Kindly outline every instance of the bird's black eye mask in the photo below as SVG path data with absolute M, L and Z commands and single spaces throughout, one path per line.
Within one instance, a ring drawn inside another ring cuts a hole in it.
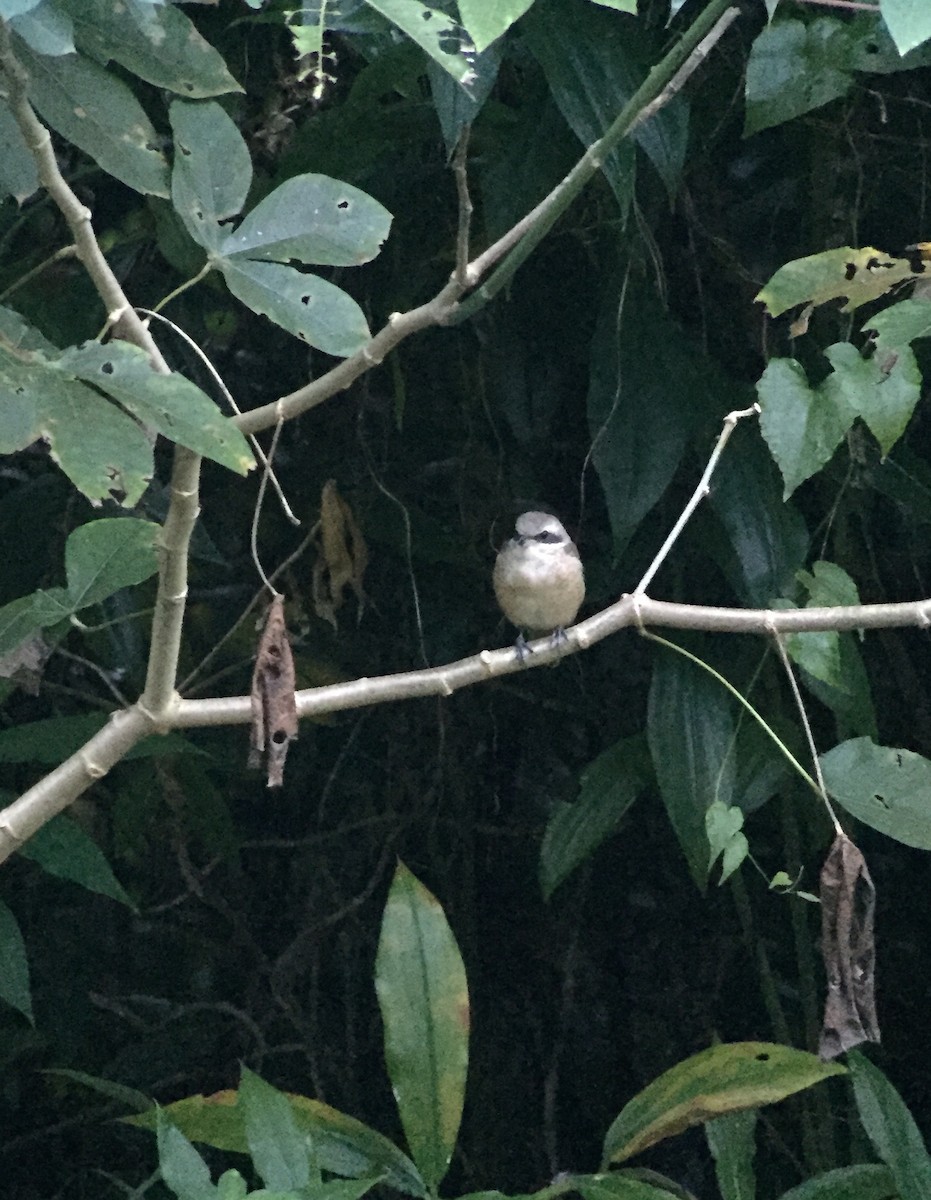
M 549 530 L 543 530 L 531 539 L 544 544 L 559 544 L 562 540 L 561 536 L 556 532 Z

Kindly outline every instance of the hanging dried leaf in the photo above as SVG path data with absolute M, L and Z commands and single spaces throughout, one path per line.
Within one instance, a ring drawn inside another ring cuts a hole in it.
M 33 696 L 38 695 L 45 666 L 52 649 L 38 634 L 34 634 L 0 657 L 0 678 L 8 679 L 22 687 L 26 693 Z
M 348 504 L 339 494 L 334 480 L 328 480 L 321 491 L 321 518 L 315 527 L 317 558 L 313 571 L 312 588 L 313 604 L 317 614 L 337 629 L 336 612 L 343 605 L 345 588 L 351 587 L 359 603 L 360 617 L 365 600 L 362 582 L 368 559 L 367 546 Z
M 259 647 L 252 680 L 251 697 L 252 719 L 248 765 L 254 768 L 261 766 L 261 755 L 267 752 L 266 764 L 269 787 L 282 786 L 283 771 L 289 743 L 297 737 L 298 725 L 295 696 L 295 672 L 284 616 L 283 596 L 277 594 L 271 602 Z
M 819 1050 L 820 1056 L 825 1062 L 866 1041 L 880 1042 L 880 1035 L 875 1008 L 874 987 L 875 946 L 874 941 L 875 889 L 862 854 L 849 838 L 840 833 L 835 839 L 821 873 L 822 933 L 822 950 L 827 976 L 827 994 Z

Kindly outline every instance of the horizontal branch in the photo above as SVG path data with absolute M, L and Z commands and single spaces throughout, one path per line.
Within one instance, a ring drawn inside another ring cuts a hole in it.
M 900 627 L 928 627 L 931 622 L 931 600 L 892 604 L 784 610 L 718 608 L 657 601 L 642 595 L 629 595 L 566 631 L 567 641 L 554 648 L 549 637 L 530 644 L 533 653 L 520 662 L 513 648 L 486 651 L 444 666 L 301 690 L 297 694 L 299 716 L 308 717 L 428 696 L 442 696 L 499 677 L 550 664 L 563 657 L 586 649 L 624 628 L 673 628 L 762 635 Z M 52 817 L 66 808 L 85 789 L 108 772 L 144 736 L 176 729 L 249 724 L 251 717 L 250 696 L 176 701 L 158 714 L 158 723 L 139 705 L 112 715 L 110 722 L 79 751 L 0 813 L 0 864 Z

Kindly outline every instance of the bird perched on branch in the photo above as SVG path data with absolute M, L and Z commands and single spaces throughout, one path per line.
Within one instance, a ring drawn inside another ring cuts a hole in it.
M 524 634 L 539 636 L 551 633 L 555 645 L 565 639 L 565 627 L 573 623 L 585 595 L 584 573 L 576 546 L 558 519 L 549 513 L 535 511 L 522 514 L 516 521 L 514 534 L 502 547 L 497 556 L 493 574 L 493 583 L 496 597 L 505 617 L 521 631 L 515 645 L 521 662 L 529 651 Z

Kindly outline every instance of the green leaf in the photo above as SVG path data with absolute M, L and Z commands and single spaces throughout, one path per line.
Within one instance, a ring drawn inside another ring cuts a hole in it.
M 34 1025 L 28 965 L 23 938 L 14 915 L 4 903 L 0 900 L 0 998 L 27 1018 Z
M 921 1134 L 912 1116 L 897 1091 L 879 1068 L 857 1050 L 848 1053 L 848 1061 L 860 1120 L 878 1155 L 888 1166 L 900 1196 L 909 1200 L 931 1200 L 931 1162 Z
M 880 0 L 880 10 L 884 21 L 900 53 L 904 55 L 931 38 L 931 9 L 924 0 Z
M 0 762 L 19 763 L 26 762 L 56 765 L 80 749 L 87 741 L 104 727 L 110 718 L 104 713 L 87 713 L 73 716 L 59 716 L 21 724 L 0 731 Z M 164 735 L 153 735 L 143 739 L 127 753 L 124 760 L 169 755 L 200 753 L 193 744 L 175 732 Z M 62 620 L 60 608 L 55 620 Z
M 812 1054 L 776 1044 L 747 1042 L 717 1045 L 695 1055 L 667 1071 L 631 1100 L 617 1117 L 607 1133 L 603 1153 L 603 1166 L 624 1160 L 689 1127 L 731 1113 L 775 1103 L 830 1076 L 847 1074 L 843 1065 L 823 1063 Z
M 245 1132 L 254 1166 L 267 1188 L 281 1190 L 306 1187 L 310 1181 L 310 1169 L 306 1136 L 299 1130 L 287 1097 L 243 1066 L 238 1101 L 243 1110 Z
M 236 1171 L 232 1169 L 225 1172 L 220 1178 L 217 1185 L 218 1193 L 218 1200 L 247 1200 L 248 1186 L 242 1176 Z
M 143 15 L 136 4 L 115 4 L 110 0 L 56 0 L 72 15 L 80 48 L 105 66 L 111 59 L 149 83 L 193 99 L 243 90 L 229 72 L 220 54 L 205 40 L 185 13 L 171 4 L 151 5 Z
M 844 392 L 836 390 L 829 394 L 811 389 L 803 368 L 793 359 L 771 359 L 756 386 L 762 411 L 760 419 L 761 429 L 784 479 L 784 498 L 788 499 L 799 485 L 823 467 L 830 459 L 857 415 Z
M 211 1181 L 209 1168 L 204 1160 L 183 1134 L 169 1120 L 160 1107 L 157 1111 L 157 1132 L 159 1164 L 163 1181 L 175 1194 L 179 1200 L 213 1200 L 218 1191 Z
M 799 20 L 784 20 L 767 25 L 754 41 L 747 64 L 745 89 L 746 107 L 745 136 L 794 118 L 845 95 L 852 82 L 849 33 L 841 21 L 822 16 L 807 24 Z
M 722 802 L 716 800 L 710 804 L 705 814 L 705 828 L 710 848 L 708 871 L 712 869 L 718 857 L 723 856 L 721 877 L 718 883 L 723 884 L 727 879 L 742 863 L 747 856 L 749 849 L 746 837 L 742 832 L 744 817 L 743 811 L 735 805 L 730 807 Z
M 844 680 L 841 669 L 841 644 L 839 634 L 833 630 L 789 635 L 785 640 L 787 650 L 791 658 L 811 676 L 835 688 L 844 689 Z M 807 607 L 853 606 L 860 603 L 857 587 L 844 570 L 835 564 L 819 560 L 813 566 L 813 574 L 802 571 L 798 573 L 799 580 L 808 591 Z
M 54 625 L 68 617 L 67 592 L 62 588 L 54 588 L 17 599 L 0 608 L 0 654 L 7 654 L 39 629 Z
M 0 454 L 10 454 L 42 438 L 47 439 L 52 455 L 78 490 L 94 504 L 112 496 L 128 507 L 138 502 L 153 471 L 152 445 L 140 425 L 89 387 L 57 371 L 36 356 L 13 356 L 0 344 L 0 400 L 3 414 L 0 423 Z
M 60 813 L 44 825 L 20 848 L 19 853 L 42 867 L 47 873 L 75 883 L 91 891 L 111 898 L 135 910 L 135 905 L 114 875 L 105 857 L 96 844 L 77 823 Z
M 891 256 L 871 247 L 858 248 L 842 247 L 792 261 L 782 266 L 768 281 L 754 299 L 764 304 L 771 317 L 776 317 L 797 305 L 806 304 L 819 305 L 835 299 L 845 299 L 841 312 L 849 312 L 882 296 L 905 281 L 923 277 L 924 269 L 915 272 L 909 259 Z
M 677 1188 L 673 1191 L 657 1185 L 645 1178 L 639 1178 L 637 1173 L 632 1171 L 618 1170 L 603 1174 L 572 1176 L 566 1177 L 566 1183 L 571 1185 L 584 1200 L 685 1200 L 687 1193 Z M 653 1172 L 644 1172 L 646 1177 L 662 1179 Z
M 431 8 L 417 0 L 365 0 L 366 4 L 399 28 L 456 80 L 461 83 L 467 83 L 471 77 L 471 64 L 459 48 L 461 39 L 459 29 L 454 20 L 440 10 Z M 454 44 L 458 49 L 452 50 Z
M 613 282 L 604 293 L 589 359 L 588 425 L 594 445 L 593 459 L 606 500 L 615 542 L 622 547 L 667 488 L 680 463 L 689 437 L 712 403 L 712 386 L 719 381 L 679 328 L 665 312 L 650 289 L 632 281 L 624 288 Z M 663 345 L 662 356 L 644 356 L 643 345 Z
M 362 310 L 346 292 L 318 276 L 282 264 L 238 258 L 223 260 L 220 265 L 230 291 L 254 311 L 268 317 L 283 328 L 326 353 L 341 357 L 351 356 L 369 340 L 370 332 Z
M 81 1071 L 64 1068 L 47 1068 L 42 1070 L 42 1074 L 74 1082 L 90 1089 L 99 1094 L 140 1112 L 152 1111 L 154 1116 L 155 1103 L 144 1093 L 138 1090 L 102 1077 L 88 1074 Z
M 756 1200 L 756 1178 L 753 1163 L 755 1152 L 755 1132 L 758 1114 L 754 1108 L 719 1116 L 705 1124 L 705 1133 L 715 1164 L 715 1171 L 722 1200 Z
M 139 192 L 163 196 L 168 196 L 168 172 L 164 158 L 158 148 L 158 137 L 143 109 L 127 85 L 93 61 L 79 54 L 52 59 L 36 54 L 20 41 L 16 52 L 30 76 L 29 95 L 40 115 L 62 135 L 90 156 L 107 172 Z
M 552 94 L 564 118 L 586 148 L 604 134 L 645 77 L 650 65 L 650 52 L 640 37 L 638 26 L 592 6 L 564 0 L 538 0 L 521 27 L 533 53 L 543 69 Z M 688 104 L 678 95 L 651 120 L 637 126 L 632 135 L 658 171 L 671 195 L 675 194 L 682 171 L 688 136 Z M 635 167 L 629 138 L 624 140 L 604 159 L 603 171 L 617 198 L 622 218 L 626 218 L 633 192 Z M 571 39 L 565 32 L 571 28 Z
M 361 1176 L 380 1177 L 382 1181 L 401 1192 L 425 1200 L 427 1189 L 416 1168 L 407 1156 L 385 1137 L 361 1122 L 318 1101 L 292 1094 L 287 1095 L 299 1128 L 311 1137 L 320 1169 L 336 1174 L 356 1178 Z M 195 1095 L 166 1106 L 163 1111 L 177 1127 L 192 1139 L 222 1150 L 248 1152 L 242 1109 L 238 1104 L 236 1092 L 228 1090 L 208 1096 Z M 122 1119 L 128 1124 L 152 1130 L 156 1128 L 155 1112 L 150 1112 Z
M 637 0 L 592 0 L 592 2 L 600 6 L 632 15 L 636 15 L 637 11 Z
M 160 525 L 129 517 L 105 519 L 89 522 L 75 530 L 68 538 L 65 551 L 65 559 L 70 606 L 76 611 L 101 601 L 122 588 L 135 585 L 152 576 L 158 568 L 156 541 L 161 531 Z
M 20 204 L 37 190 L 39 183 L 35 161 L 6 102 L 0 99 L 0 195 L 9 194 Z
M 385 1056 L 393 1091 L 411 1154 L 430 1190 L 434 1192 L 448 1169 L 461 1118 L 468 1059 L 469 1003 L 464 967 L 455 940 L 438 900 L 418 882 L 402 863 L 398 865 L 387 899 L 376 960 L 376 990 L 385 1030 Z
M 75 52 L 73 22 L 58 6 L 58 0 L 43 0 L 40 4 L 29 12 L 14 18 L 10 23 L 14 31 L 35 51 L 40 54 L 56 56 Z
M 807 1181 L 784 1193 L 779 1200 L 896 1200 L 898 1193 L 889 1170 L 885 1165 L 864 1163 L 832 1170 Z
M 94 385 L 115 399 L 145 424 L 169 439 L 243 475 L 256 465 L 246 439 L 209 397 L 190 381 L 178 373 L 167 375 L 153 371 L 147 355 L 140 348 L 124 342 L 111 342 L 105 346 L 90 341 L 83 346 L 67 350 L 51 366 Z
M 257 205 L 220 247 L 220 253 L 231 259 L 246 258 L 267 261 L 285 262 L 294 259 L 307 264 L 342 266 L 358 265 L 369 261 L 377 255 L 390 230 L 391 214 L 373 198 L 355 187 L 324 175 L 304 174 L 288 179 Z
M 539 875 L 543 895 L 548 900 L 563 880 L 614 832 L 625 813 L 646 785 L 650 773 L 641 736 L 620 740 L 603 752 L 582 771 L 578 799 L 573 803 L 560 802 L 547 823 L 541 848 Z
M 890 352 L 921 338 L 931 337 L 931 303 L 926 299 L 913 298 L 900 301 L 881 312 L 875 314 L 864 323 L 861 332 L 873 331 L 876 335 L 876 353 Z
M 0 0 L 0 18 L 5 19 L 11 19 L 25 13 L 29 12 L 38 6 L 43 0 Z
M 904 844 L 931 850 L 931 761 L 911 751 L 878 746 L 865 736 L 842 743 L 820 757 L 828 793 L 843 807 L 860 821 Z
M 883 456 L 887 455 L 904 432 L 920 397 L 921 375 L 911 349 L 906 346 L 900 348 L 894 357 L 874 355 L 865 359 L 851 343 L 843 342 L 828 347 L 825 353 L 834 371 L 824 380 L 819 392 L 840 411 L 845 406 L 856 412 L 864 421 L 879 443 Z
M 442 131 L 447 153 L 452 155 L 464 127 L 472 124 L 491 92 L 497 79 L 503 51 L 500 45 L 494 45 L 475 57 L 473 66 L 474 80 L 468 91 L 432 62 L 427 64 L 432 99 Z
M 806 559 L 809 541 L 804 521 L 794 504 L 782 500 L 779 473 L 759 433 L 752 429 L 744 433 L 739 429 L 715 476 L 708 501 L 725 529 L 735 558 L 725 564 L 725 570 L 744 602 L 755 607 L 769 607 L 775 598 L 783 594 Z
M 532 4 L 534 0 L 459 0 L 458 6 L 460 18 L 479 54 L 483 51 L 517 21 Z
M 217 249 L 225 234 L 218 223 L 238 214 L 244 206 L 252 178 L 252 165 L 248 148 L 236 125 L 217 102 L 195 103 L 173 101 L 169 111 L 174 140 L 174 158 L 171 181 L 172 203 L 192 238 L 207 249 Z
M 671 651 L 662 651 L 656 655 L 649 697 L 647 733 L 656 776 L 664 804 L 697 886 L 704 888 L 709 870 L 709 846 L 705 822 L 706 811 L 715 800 L 729 806 L 733 803 L 735 768 L 733 748 L 734 725 L 727 693 L 706 671 Z

